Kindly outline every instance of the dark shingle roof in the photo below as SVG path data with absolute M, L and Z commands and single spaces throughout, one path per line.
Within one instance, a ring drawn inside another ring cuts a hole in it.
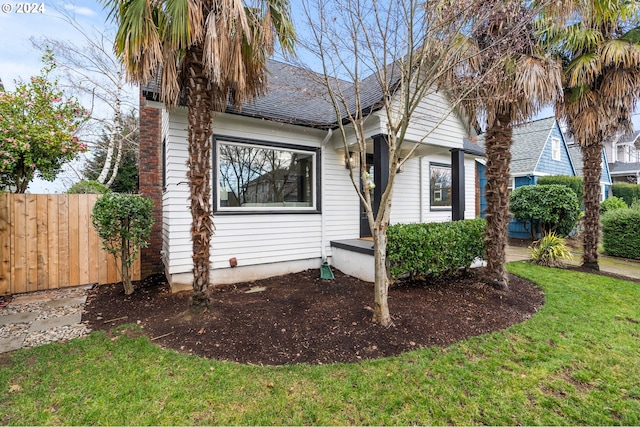
M 576 175 L 582 177 L 583 175 L 583 159 L 581 150 L 579 146 L 575 144 L 569 144 L 567 146 L 570 158 L 573 164 Z
M 554 117 L 547 118 L 534 121 L 518 126 L 513 129 L 513 142 L 511 148 L 512 159 L 510 165 L 510 170 L 512 175 L 530 174 L 534 172 L 543 149 L 556 122 Z M 482 134 L 478 139 L 478 144 L 484 147 L 485 140 Z
M 463 138 L 463 148 L 464 152 L 465 152 L 472 155 L 483 156 L 484 158 L 485 154 L 486 156 L 484 148 L 475 142 L 467 138 Z
M 638 172 L 640 172 L 640 163 L 633 163 L 615 162 L 613 163 L 609 163 L 609 169 L 611 175 L 634 175 Z
M 275 121 L 323 128 L 336 127 L 336 114 L 324 82 L 324 76 L 303 68 L 273 60 L 268 60 L 267 88 L 264 95 L 254 100 L 244 104 L 241 110 L 228 106 L 226 112 L 245 116 L 262 118 Z M 363 111 L 367 112 L 374 111 L 381 107 L 382 89 L 374 73 L 361 81 L 360 88 L 360 98 Z M 340 88 L 352 112 L 355 106 L 355 90 L 352 84 L 344 81 L 334 80 L 335 88 Z M 142 93 L 147 99 L 158 100 L 160 88 L 158 82 L 154 81 L 142 87 Z M 390 79 L 397 79 L 396 64 L 393 63 L 389 72 Z M 345 116 L 344 110 L 342 116 L 343 120 Z

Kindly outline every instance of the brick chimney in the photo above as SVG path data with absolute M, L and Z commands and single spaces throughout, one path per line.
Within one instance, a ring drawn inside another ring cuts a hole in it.
M 149 247 L 141 249 L 141 277 L 144 278 L 155 273 L 164 273 L 164 268 L 161 255 L 162 245 L 162 191 L 162 136 L 161 109 L 150 106 L 140 90 L 140 97 L 139 112 L 140 116 L 139 131 L 139 194 L 152 199 L 154 203 L 153 213 L 154 223 L 151 233 Z

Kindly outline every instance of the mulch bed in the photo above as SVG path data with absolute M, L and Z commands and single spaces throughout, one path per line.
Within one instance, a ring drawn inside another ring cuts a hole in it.
M 542 291 L 531 283 L 515 276 L 510 276 L 510 288 L 508 292 L 499 291 L 481 282 L 476 274 L 470 273 L 448 280 L 432 280 L 425 282 L 399 282 L 390 289 L 389 304 L 394 326 L 387 328 L 372 323 L 373 285 L 335 271 L 335 280 L 321 280 L 319 270 L 309 270 L 304 272 L 257 281 L 216 288 L 211 291 L 211 306 L 204 314 L 194 315 L 189 312 L 190 292 L 171 294 L 164 276 L 153 276 L 136 284 L 136 292 L 126 297 L 121 284 L 99 286 L 90 292 L 83 317 L 91 329 L 108 331 L 128 322 L 143 326 L 142 332 L 160 346 L 208 358 L 264 365 L 280 365 L 298 363 L 325 364 L 335 362 L 352 362 L 396 355 L 419 347 L 447 345 L 466 338 L 505 328 L 529 318 L 545 303 Z M 260 292 L 246 292 L 263 288 Z

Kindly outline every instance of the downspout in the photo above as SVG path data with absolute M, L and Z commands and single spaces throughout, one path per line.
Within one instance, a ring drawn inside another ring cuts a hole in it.
M 419 197 L 420 215 L 419 222 L 422 223 L 424 222 L 424 207 L 423 203 L 424 199 L 423 192 L 423 157 L 419 157 Z
M 325 193 L 325 188 L 326 184 L 324 181 L 326 175 L 325 172 L 325 148 L 326 144 L 332 136 L 333 131 L 330 127 L 327 132 L 321 143 L 321 177 L 320 175 L 321 183 L 321 203 L 326 206 Z M 327 257 L 326 253 L 325 238 L 325 219 L 326 213 L 324 207 L 321 211 L 321 252 L 322 262 L 326 261 Z

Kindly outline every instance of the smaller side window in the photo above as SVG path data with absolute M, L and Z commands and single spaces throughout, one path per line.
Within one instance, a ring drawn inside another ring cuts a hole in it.
M 552 159 L 555 161 L 560 161 L 561 159 L 560 144 L 560 139 L 558 138 L 552 138 Z

